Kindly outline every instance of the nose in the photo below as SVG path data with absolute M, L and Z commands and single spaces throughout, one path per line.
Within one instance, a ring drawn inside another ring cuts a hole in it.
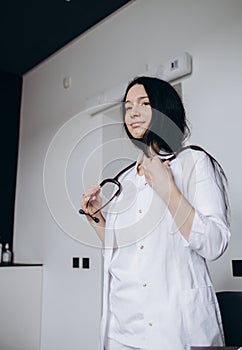
M 139 106 L 136 104 L 135 103 L 132 107 L 130 115 L 132 117 L 139 116 L 140 114 L 139 110 Z

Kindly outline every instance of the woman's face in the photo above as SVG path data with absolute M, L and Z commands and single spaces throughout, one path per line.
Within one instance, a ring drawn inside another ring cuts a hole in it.
M 152 111 L 149 100 L 147 94 L 143 85 L 136 84 L 130 88 L 126 97 L 125 106 L 125 122 L 130 133 L 134 138 L 142 138 L 145 132 L 149 127 L 152 117 Z

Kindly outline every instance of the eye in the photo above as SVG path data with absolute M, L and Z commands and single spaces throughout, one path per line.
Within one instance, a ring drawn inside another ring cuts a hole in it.
M 128 105 L 126 106 L 125 107 L 126 112 L 131 110 L 132 108 L 132 107 Z
M 143 102 L 142 105 L 143 106 L 150 106 L 150 102 L 146 101 L 147 102 Z

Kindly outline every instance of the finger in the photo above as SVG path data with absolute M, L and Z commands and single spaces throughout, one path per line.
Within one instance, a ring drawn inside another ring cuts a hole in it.
M 93 186 L 90 188 L 88 190 L 84 195 L 83 193 L 83 197 L 82 197 L 85 202 L 96 200 L 99 193 L 100 193 L 101 188 L 98 184 L 97 186 Z
M 97 185 L 90 187 L 86 193 L 86 196 L 90 196 L 89 197 L 94 195 L 98 193 L 98 191 L 99 193 L 101 189 L 100 185 Z
M 163 164 L 167 167 L 171 166 L 170 165 L 170 161 L 168 160 L 164 161 Z
M 84 199 L 84 195 L 81 201 L 81 208 L 85 211 L 87 211 L 88 205 L 88 201 L 85 197 Z
M 150 160 L 152 164 L 160 164 L 161 163 L 160 158 L 156 155 Z
M 90 209 L 91 209 L 89 204 L 89 200 L 88 198 L 90 197 L 83 195 L 83 197 L 81 203 L 81 208 L 85 211 L 83 212 L 91 214 L 90 213 Z

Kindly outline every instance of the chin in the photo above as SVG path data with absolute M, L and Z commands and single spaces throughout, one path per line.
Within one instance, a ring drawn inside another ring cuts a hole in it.
M 136 139 L 142 139 L 144 134 L 142 133 L 143 134 L 139 133 L 135 134 L 133 132 L 132 136 Z
M 132 136 L 133 137 L 137 139 L 139 139 L 143 138 L 144 134 L 145 134 L 145 130 L 140 131 L 136 130 L 138 131 L 132 131 L 134 130 L 130 131 L 129 131 Z

